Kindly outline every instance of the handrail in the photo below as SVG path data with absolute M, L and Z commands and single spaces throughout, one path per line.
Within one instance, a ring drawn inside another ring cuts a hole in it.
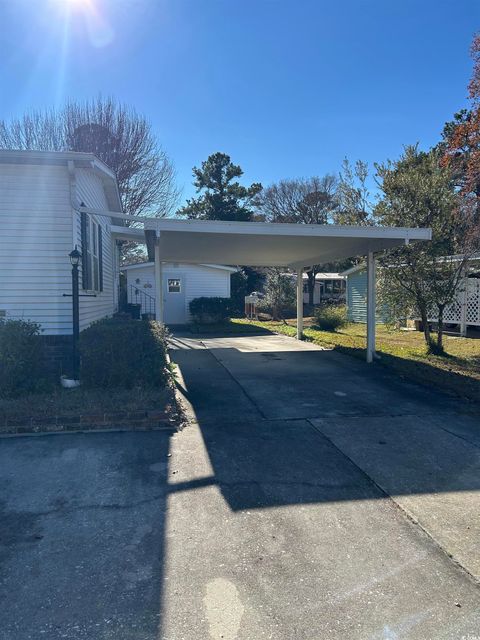
M 129 285 L 130 294 L 129 298 L 130 298 L 129 302 L 132 303 L 134 302 L 141 305 L 141 309 L 143 313 L 155 314 L 155 306 L 156 301 L 155 298 L 143 290 L 138 288 L 134 285 Z

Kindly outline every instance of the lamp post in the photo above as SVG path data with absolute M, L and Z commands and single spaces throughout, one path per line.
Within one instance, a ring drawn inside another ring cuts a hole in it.
M 79 353 L 78 349 L 79 337 L 79 285 L 78 268 L 81 258 L 81 254 L 76 247 L 70 252 L 69 256 L 72 267 L 72 376 L 74 380 L 79 380 Z

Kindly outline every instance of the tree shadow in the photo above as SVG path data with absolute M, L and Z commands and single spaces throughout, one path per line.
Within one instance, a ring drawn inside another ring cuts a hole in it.
M 480 490 L 480 474 L 476 446 L 480 446 L 480 426 L 478 417 L 465 415 L 465 402 L 429 387 L 405 381 L 384 367 L 371 366 L 333 351 L 314 350 L 262 352 L 242 352 L 233 348 L 212 348 L 199 351 L 175 352 L 174 359 L 181 368 L 184 381 L 181 391 L 193 407 L 214 472 L 204 483 L 217 485 L 232 511 L 269 507 L 384 497 L 344 455 L 333 446 L 331 441 L 311 426 L 325 421 L 337 425 L 339 429 L 355 429 L 354 437 L 363 432 L 369 442 L 371 425 L 375 424 L 371 454 L 381 461 L 391 442 L 404 440 L 402 453 L 395 463 L 399 470 L 398 492 L 425 493 Z M 432 365 L 415 363 L 418 375 L 427 379 L 427 369 Z M 379 420 L 390 437 L 389 442 L 383 441 Z M 415 439 L 422 443 L 422 456 L 413 444 Z M 480 407 L 473 403 L 467 408 L 474 414 Z M 440 415 L 444 416 L 445 429 L 441 428 Z M 431 475 L 425 472 L 429 464 Z

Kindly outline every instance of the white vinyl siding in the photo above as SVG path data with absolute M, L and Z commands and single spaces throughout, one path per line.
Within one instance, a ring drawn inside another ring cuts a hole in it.
M 68 255 L 76 243 L 81 252 L 80 215 L 71 207 L 70 176 L 66 165 L 38 164 L 14 164 L 0 163 L 0 314 L 11 319 L 24 319 L 40 323 L 43 334 L 72 334 L 71 267 Z M 93 321 L 114 313 L 116 295 L 113 284 L 114 272 L 112 267 L 113 245 L 109 230 L 110 218 L 100 217 L 95 221 L 103 226 L 103 290 L 94 298 L 80 297 L 80 329 L 86 328 Z M 82 201 L 89 207 L 108 209 L 102 182 L 93 170 L 76 168 L 77 204 Z
M 68 173 L 67 166 L 0 164 L 0 312 L 5 311 L 6 318 L 31 320 L 40 323 L 45 334 L 71 333 L 71 299 L 62 295 L 71 292 L 71 270 L 68 254 L 72 249 L 72 215 L 71 211 Z
M 186 303 L 187 321 L 190 321 L 189 302 L 195 298 L 202 297 L 222 297 L 229 298 L 231 293 L 230 290 L 230 284 L 231 272 L 223 269 L 216 269 L 211 267 L 199 266 L 189 266 L 185 265 L 186 281 Z
M 164 263 L 162 267 L 164 273 L 168 273 L 168 279 L 175 279 L 176 274 L 183 277 L 183 282 L 185 289 L 185 300 L 187 321 L 191 320 L 188 307 L 190 301 L 198 297 L 230 297 L 231 293 L 230 286 L 231 271 L 224 269 L 199 265 L 195 265 Z M 130 285 L 132 285 L 154 297 L 155 297 L 155 279 L 153 262 L 147 265 L 124 269 L 127 276 L 127 289 L 129 302 L 135 302 L 135 297 L 130 295 Z M 168 296 L 165 303 L 168 304 Z

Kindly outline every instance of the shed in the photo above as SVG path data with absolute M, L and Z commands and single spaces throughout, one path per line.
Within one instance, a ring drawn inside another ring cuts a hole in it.
M 163 264 L 163 287 L 164 323 L 174 325 L 186 324 L 190 321 L 189 306 L 190 301 L 198 297 L 230 297 L 230 276 L 238 269 L 222 265 L 171 263 Z M 155 280 L 155 268 L 153 262 L 145 262 L 123 267 L 122 270 L 126 277 L 127 299 L 129 303 L 136 303 L 141 305 L 141 313 L 155 314 L 156 295 Z

